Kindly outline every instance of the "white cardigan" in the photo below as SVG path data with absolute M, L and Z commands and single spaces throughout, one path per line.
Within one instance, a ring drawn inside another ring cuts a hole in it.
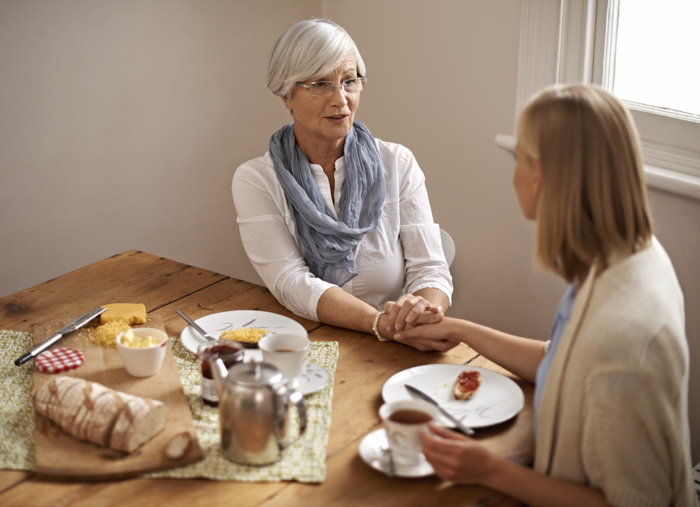
M 581 288 L 545 385 L 539 415 L 535 470 L 553 477 L 602 489 L 610 503 L 617 506 L 697 506 L 691 471 L 688 417 L 688 382 L 689 360 L 685 328 L 683 296 L 670 260 L 661 245 L 654 238 L 651 246 L 615 262 L 600 274 L 593 268 Z

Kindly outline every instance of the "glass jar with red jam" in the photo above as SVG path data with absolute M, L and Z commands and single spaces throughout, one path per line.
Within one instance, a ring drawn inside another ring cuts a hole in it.
M 197 363 L 200 371 L 202 394 L 202 399 L 205 404 L 214 407 L 218 406 L 219 399 L 213 374 L 209 361 L 210 359 L 214 360 L 218 358 L 222 359 L 227 369 L 244 360 L 244 353 L 243 346 L 239 343 L 227 340 L 214 340 L 200 345 L 197 350 Z

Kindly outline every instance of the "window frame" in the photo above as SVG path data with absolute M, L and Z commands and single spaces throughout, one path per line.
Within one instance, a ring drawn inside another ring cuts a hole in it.
M 518 75 L 516 99 L 516 118 L 531 96 L 541 88 L 556 83 L 593 83 L 605 86 L 611 83 L 614 60 L 613 43 L 606 46 L 605 41 L 616 38 L 616 24 L 607 24 L 610 9 L 618 9 L 618 0 L 522 0 Z M 655 114 L 654 108 L 625 101 L 634 116 L 640 132 L 645 160 L 644 168 L 648 185 L 700 200 L 700 147 L 695 140 L 700 139 L 700 123 L 690 122 L 679 114 L 674 118 Z M 515 141 L 514 136 L 498 135 L 495 140 L 498 146 L 509 151 L 514 151 Z M 686 139 L 679 146 L 675 139 Z

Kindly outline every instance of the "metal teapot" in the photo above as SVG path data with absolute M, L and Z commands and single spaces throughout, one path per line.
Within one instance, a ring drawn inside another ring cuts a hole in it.
M 235 364 L 228 372 L 221 358 L 210 362 L 214 376 L 219 399 L 219 412 L 221 432 L 221 453 L 229 460 L 236 463 L 250 465 L 265 465 L 273 463 L 281 459 L 282 451 L 304 433 L 307 423 L 306 410 L 302 394 L 295 390 L 290 390 L 282 373 L 275 365 L 262 362 L 250 362 Z M 299 434 L 290 435 L 290 408 L 292 404 L 297 407 L 299 415 Z

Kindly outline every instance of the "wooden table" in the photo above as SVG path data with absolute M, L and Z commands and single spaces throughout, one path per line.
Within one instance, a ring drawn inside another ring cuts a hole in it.
M 436 477 L 416 479 L 389 478 L 367 466 L 359 457 L 358 448 L 363 437 L 381 426 L 377 410 L 381 404 L 381 387 L 390 376 L 404 369 L 427 363 L 459 363 L 487 367 L 510 376 L 523 388 L 527 405 L 514 420 L 477 433 L 476 438 L 494 451 L 525 462 L 533 455 L 532 420 L 533 385 L 509 374 L 464 345 L 444 354 L 420 352 L 400 344 L 380 342 L 369 335 L 337 328 L 298 318 L 279 304 L 266 288 L 139 251 L 127 251 L 23 291 L 0 298 L 0 329 L 32 331 L 33 326 L 59 317 L 80 315 L 98 305 L 113 302 L 143 302 L 149 312 L 162 317 L 169 335 L 179 335 L 186 324 L 174 311 L 179 308 L 195 319 L 216 312 L 247 309 L 274 312 L 297 320 L 308 330 L 310 339 L 316 341 L 332 340 L 340 342 L 340 354 L 335 377 L 331 425 L 327 454 L 327 478 L 320 486 L 293 482 L 250 483 L 173 479 L 136 479 L 91 483 L 59 483 L 40 479 L 30 472 L 0 470 L 0 506 L 55 506 L 188 505 L 286 506 L 373 505 L 409 507 L 413 505 L 479 506 L 516 505 L 513 500 L 482 487 L 456 486 L 436 492 L 440 480 Z

